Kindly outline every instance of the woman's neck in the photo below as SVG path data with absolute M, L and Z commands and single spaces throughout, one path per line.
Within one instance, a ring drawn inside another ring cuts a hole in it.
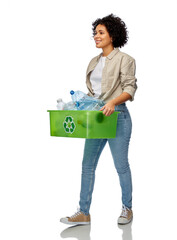
M 102 54 L 103 57 L 108 56 L 114 49 L 115 48 L 111 45 L 112 46 L 108 46 L 104 48 L 102 48 L 103 53 Z

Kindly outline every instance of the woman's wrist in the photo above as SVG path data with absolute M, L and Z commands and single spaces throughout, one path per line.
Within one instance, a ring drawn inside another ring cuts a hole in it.
M 112 99 L 110 102 L 114 105 L 117 106 L 115 105 L 119 105 L 119 103 L 117 103 L 116 99 Z

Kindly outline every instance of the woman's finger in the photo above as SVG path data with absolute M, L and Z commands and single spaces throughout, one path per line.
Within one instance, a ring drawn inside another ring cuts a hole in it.
M 104 106 L 98 111 L 103 111 L 105 108 L 105 106 Z

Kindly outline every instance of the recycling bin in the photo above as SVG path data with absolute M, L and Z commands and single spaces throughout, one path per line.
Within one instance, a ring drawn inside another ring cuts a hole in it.
M 115 112 L 109 116 L 105 116 L 101 111 L 87 111 L 81 110 L 83 111 L 69 110 L 48 110 L 50 117 L 50 135 L 53 136 L 60 137 L 83 138 L 93 139 L 96 138 L 115 138 L 116 135 L 117 121 L 118 116 L 119 112 Z

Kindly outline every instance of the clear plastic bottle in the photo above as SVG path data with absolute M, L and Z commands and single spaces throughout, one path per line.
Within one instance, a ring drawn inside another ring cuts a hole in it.
M 98 110 L 103 106 L 105 105 L 104 101 L 100 100 L 102 99 L 96 99 L 98 98 L 91 97 L 84 93 L 80 91 L 75 91 L 74 93 L 73 89 L 71 92 L 70 90 L 71 97 L 73 101 L 76 105 L 78 110 Z
M 64 110 L 77 110 L 76 104 L 72 101 L 67 103 L 66 103 L 64 107 Z
M 89 106 L 87 110 L 99 111 L 101 109 L 103 105 L 98 104 L 100 103 L 94 102 L 96 103 L 93 103 Z
M 56 106 L 58 110 L 63 110 L 65 105 L 65 104 L 60 97 L 57 101 L 57 106 Z

